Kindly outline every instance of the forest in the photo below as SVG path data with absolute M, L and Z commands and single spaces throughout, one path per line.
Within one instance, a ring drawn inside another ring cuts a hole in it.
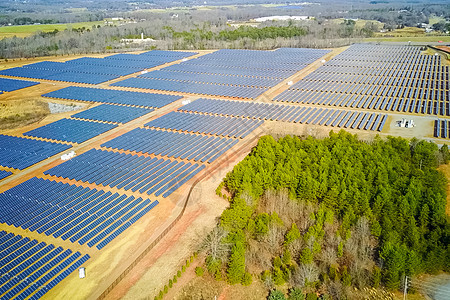
M 375 138 L 371 141 L 363 141 L 343 130 L 322 139 L 310 137 L 285 136 L 276 141 L 272 136 L 263 136 L 249 154 L 228 173 L 216 191 L 219 196 L 229 199 L 231 206 L 222 213 L 219 224 L 205 239 L 202 248 L 206 258 L 204 264 L 210 275 L 231 284 L 249 285 L 255 280 L 261 280 L 271 293 L 269 299 L 285 299 L 281 290 L 290 290 L 289 299 L 315 299 L 315 295 L 322 295 L 322 299 L 364 299 L 363 288 L 373 288 L 381 292 L 401 289 L 405 275 L 412 277 L 422 273 L 433 273 L 450 270 L 450 222 L 445 213 L 447 180 L 442 172 L 437 170 L 439 165 L 448 163 L 450 155 L 446 144 L 440 148 L 435 143 L 414 139 L 409 141 L 399 137 Z

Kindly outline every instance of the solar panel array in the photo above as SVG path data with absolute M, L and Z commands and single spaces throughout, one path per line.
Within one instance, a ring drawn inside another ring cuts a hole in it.
M 4 167 L 8 167 L 21 170 L 48 158 L 60 152 L 71 148 L 71 146 L 67 145 L 49 142 L 33 140 L 23 138 L 4 135 L 0 135 L 0 165 Z
M 113 105 L 103 104 L 70 116 L 73 118 L 92 120 L 109 122 L 120 123 L 126 123 L 130 121 L 140 117 L 153 111 L 153 109 L 149 109 L 136 107 L 130 107 Z
M 130 87 L 207 95 L 254 99 L 269 89 L 329 52 L 329 50 L 309 49 L 292 49 L 282 48 L 275 51 L 264 51 L 224 49 L 184 62 L 166 67 L 161 70 L 143 74 L 136 78 L 131 78 L 112 84 L 115 86 Z
M 194 114 L 181 112 L 170 112 L 170 113 L 151 121 L 151 122 L 145 124 L 145 126 L 156 128 L 161 128 L 173 130 L 177 130 L 200 133 L 231 137 L 240 138 L 244 138 L 263 123 L 263 121 L 250 119 L 246 119 L 226 117 Z
M 159 203 L 151 200 L 133 197 L 80 186 L 71 185 L 35 177 L 14 187 L 0 194 L 0 222 L 27 230 L 34 231 L 72 242 L 77 242 L 81 245 L 86 243 L 88 247 L 95 247 L 100 250 Z
M 77 269 L 91 257 L 87 254 L 83 256 L 80 252 L 73 252 L 69 249 L 65 250 L 61 247 L 56 247 L 52 244 L 48 244 L 32 239 L 4 231 L 0 231 L 0 250 L 1 254 L 0 267 L 0 299 L 24 299 L 31 296 L 29 299 L 39 299 L 52 288 L 70 274 Z
M 0 170 L 0 180 L 5 178 L 13 174 L 12 172 L 3 170 Z
M 238 76 L 234 76 L 218 74 L 187 73 L 166 71 L 167 70 L 157 70 L 152 72 L 140 75 L 139 77 L 144 78 L 173 81 L 174 82 L 181 82 L 188 83 L 190 82 L 206 84 L 215 84 L 232 85 L 254 87 L 269 88 L 274 86 L 279 83 L 279 79 L 270 78 L 258 77 L 260 78 Z
M 44 97 L 70 100 L 94 102 L 135 106 L 150 108 L 157 108 L 162 107 L 182 98 L 180 96 L 157 94 L 137 92 L 92 88 L 79 87 L 69 87 L 58 90 L 42 95 Z
M 215 85 L 190 82 L 185 83 L 183 82 L 160 80 L 147 78 L 129 78 L 112 84 L 112 86 L 146 89 L 157 90 L 163 90 L 173 92 L 190 93 L 203 95 L 222 96 L 253 99 L 264 93 L 265 89 L 257 87 L 236 86 L 230 85 Z
M 201 171 L 206 166 L 173 160 L 152 158 L 141 156 L 98 150 L 93 149 L 49 170 L 43 173 L 50 175 L 77 180 L 90 183 L 122 189 L 135 191 L 139 190 L 140 193 L 155 194 L 155 196 L 161 195 L 165 198 L 174 192 L 182 183 L 187 181 Z M 87 168 L 91 171 L 86 172 Z
M 449 98 L 449 67 L 442 64 L 439 56 L 422 55 L 419 47 L 405 46 L 389 46 L 358 44 L 351 47 L 331 60 L 314 72 L 304 78 L 276 97 L 274 101 L 293 102 L 307 104 L 322 105 L 405 112 L 447 116 L 450 115 Z
M 104 58 L 99 58 L 85 57 L 64 62 L 59 62 L 45 61 L 0 71 L 0 75 L 61 81 L 91 84 L 97 84 L 140 71 L 196 54 L 193 52 L 179 52 L 173 55 L 172 51 L 165 51 L 152 54 L 151 51 L 140 55 L 130 54 L 122 54 L 114 55 Z
M 137 128 L 101 145 L 103 147 L 116 149 L 133 151 L 151 154 L 211 163 L 233 146 L 240 140 L 236 139 L 226 138 L 183 133 L 162 131 L 149 129 Z
M 448 120 L 444 120 L 438 119 L 434 121 L 434 132 L 433 136 L 437 138 L 449 138 L 450 136 L 450 121 Z
M 25 136 L 30 136 L 49 139 L 65 141 L 75 143 L 81 143 L 116 127 L 116 124 L 111 124 L 71 119 L 62 119 L 24 133 Z
M 21 89 L 39 84 L 39 82 L 35 82 L 29 81 L 20 80 L 4 78 L 0 78 L 0 91 L 5 92 L 9 92 Z
M 204 113 L 211 114 L 222 114 L 236 117 L 253 118 L 265 120 L 284 121 L 297 123 L 319 125 L 357 129 L 372 130 L 381 131 L 383 128 L 387 119 L 387 115 L 363 112 L 355 112 L 342 110 L 280 105 L 221 100 L 199 99 L 179 109 L 183 111 Z

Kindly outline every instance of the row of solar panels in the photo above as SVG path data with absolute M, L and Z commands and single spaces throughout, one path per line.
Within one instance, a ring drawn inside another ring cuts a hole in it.
M 215 161 L 221 155 L 236 144 L 239 140 L 235 139 L 209 136 L 156 130 L 137 128 L 101 145 L 103 147 L 122 150 L 126 150 L 171 157 L 183 159 L 191 159 L 195 161 L 211 163 Z
M 205 74 L 199 73 L 177 72 L 172 72 L 161 70 L 159 71 L 155 71 L 141 75 L 138 77 L 164 80 L 186 82 L 190 82 L 206 84 L 217 84 L 230 85 L 247 86 L 254 87 L 269 88 L 274 86 L 280 82 L 280 80 L 265 78 L 240 77 L 227 75 Z
M 341 57 L 351 57 L 352 55 L 356 58 L 363 58 L 376 60 L 380 61 L 387 60 L 401 59 L 408 55 L 420 54 L 420 47 L 415 46 L 397 45 L 376 45 L 364 43 L 359 44 L 353 44 L 348 52 L 342 53 L 338 55 Z M 386 57 L 385 53 L 389 53 L 389 57 Z
M 410 74 L 413 76 L 403 76 L 403 73 L 400 77 L 395 76 L 391 77 L 387 76 L 376 76 L 357 74 L 346 74 L 313 72 L 304 78 L 305 81 L 320 81 L 349 83 L 368 84 L 383 84 L 387 81 L 391 85 L 414 86 L 416 87 L 428 85 L 438 88 L 441 84 L 443 89 L 448 89 L 448 74 L 441 77 L 439 73 L 435 73 L 425 76 L 420 76 L 424 74 Z M 444 87 L 445 82 L 446 86 Z
M 299 48 L 281 48 L 274 51 L 252 50 L 228 49 L 221 49 L 210 54 L 204 55 L 194 60 L 195 62 L 205 61 L 228 62 L 245 61 L 247 64 L 241 67 L 263 66 L 266 62 L 268 66 L 273 65 L 276 69 L 276 61 L 286 69 L 293 65 L 306 65 L 311 63 L 326 54 L 331 50 Z
M 229 66 L 225 65 L 221 66 L 209 66 L 189 64 L 176 64 L 160 69 L 167 72 L 175 72 L 193 74 L 208 74 L 224 76 L 235 76 L 240 77 L 259 78 L 263 78 L 275 80 L 283 80 L 283 79 L 291 76 L 296 73 L 296 71 L 282 70 L 284 69 L 274 70 L 267 70 L 259 68 L 239 68 L 237 67 L 233 68 Z M 243 63 L 244 67 L 246 65 Z
M 417 65 L 439 65 L 441 61 L 441 57 L 439 56 L 424 55 L 415 53 L 411 55 L 412 54 L 404 53 L 402 58 L 401 56 L 395 58 L 383 56 L 385 54 L 381 54 L 374 60 L 370 56 L 359 57 L 350 51 L 344 55 L 338 55 L 333 61 L 330 65 L 337 65 L 346 64 L 348 60 L 351 64 L 357 62 L 359 66 L 361 64 L 369 66 L 371 64 L 376 65 L 385 63 L 396 64 L 409 64 L 414 63 Z M 387 52 L 390 55 L 389 51 Z
M 396 67 L 388 66 L 385 68 L 370 68 L 358 65 L 352 65 L 332 66 L 325 64 L 314 72 L 314 74 L 326 74 L 330 73 L 335 74 L 366 75 L 374 76 L 393 77 L 401 75 L 405 77 L 416 77 L 413 75 L 417 75 L 419 77 L 428 77 L 439 76 L 442 78 L 448 78 L 448 72 L 449 74 L 448 66 L 441 65 L 432 68 L 428 68 L 424 66 L 420 67 L 412 65 L 408 67 L 404 67 L 398 66 Z
M 149 127 L 200 133 L 239 138 L 244 138 L 263 123 L 262 121 L 251 119 L 245 119 L 216 116 L 194 114 L 179 112 L 171 112 L 154 120 L 144 125 Z
M 367 95 L 346 94 L 338 93 L 321 93 L 313 91 L 307 92 L 299 91 L 296 93 L 286 93 L 275 99 L 278 101 L 292 102 L 305 104 L 322 105 L 357 108 L 393 111 L 399 111 L 415 113 L 442 115 L 450 115 L 449 106 L 449 101 L 438 101 L 420 100 L 412 98 L 396 97 L 387 97 Z
M 67 119 L 65 118 L 34 129 L 24 133 L 25 136 L 29 136 L 48 139 L 64 141 L 75 143 L 81 143 L 112 129 L 118 126 L 115 124 L 103 123 L 73 119 Z
M 450 121 L 448 120 L 440 120 L 438 119 L 434 121 L 434 132 L 433 136 L 437 138 L 449 138 L 450 136 Z
M 91 257 L 87 254 L 83 256 L 78 252 L 73 253 L 70 249 L 65 250 L 61 247 L 55 248 L 54 245 L 41 242 L 3 231 L 0 231 L 0 251 L 2 255 L 0 262 L 0 293 L 1 299 L 24 299 L 31 296 L 29 299 L 39 299 L 53 287 L 62 280 L 78 268 Z
M 4 78 L 0 78 L 0 91 L 3 92 L 9 92 L 21 89 L 39 84 L 38 82 L 27 81 L 21 80 L 12 79 Z
M 407 70 L 415 69 L 418 70 L 432 70 L 437 71 L 442 70 L 440 56 L 436 59 L 427 59 L 428 56 L 422 55 L 418 57 L 406 57 L 406 55 L 402 61 L 395 60 L 391 60 L 388 52 L 385 52 L 386 60 L 382 61 L 378 61 L 358 60 L 354 58 L 354 55 L 350 55 L 346 58 L 342 60 L 341 54 L 337 56 L 330 61 L 324 65 L 330 68 L 346 68 L 369 69 L 384 69 Z M 351 47 L 350 49 L 346 51 L 351 51 Z M 436 56 L 432 57 L 435 58 Z
M 356 129 L 376 130 L 381 131 L 384 125 L 386 117 L 379 114 L 352 112 L 341 110 L 316 108 L 296 106 L 286 106 L 266 104 L 219 100 L 200 99 L 179 109 L 185 111 L 228 115 L 238 117 L 248 117 L 266 120 L 283 121 L 307 124 L 315 124 L 329 126 L 333 126 Z M 358 124 L 348 124 L 345 122 L 349 121 L 358 122 Z M 365 124 L 369 121 L 373 121 L 369 125 Z M 364 125 L 359 123 L 365 121 Z
M 304 92 L 313 91 L 320 92 L 345 94 L 366 95 L 389 97 L 406 97 L 416 99 L 426 99 L 440 101 L 448 101 L 448 92 L 445 88 L 441 89 L 435 89 L 429 86 L 427 87 L 424 83 L 424 88 L 418 87 L 414 87 L 399 85 L 389 85 L 389 83 L 384 85 L 356 84 L 352 83 L 324 82 L 302 81 L 301 84 L 297 84 L 295 88 L 289 89 L 273 99 L 276 100 L 283 98 L 287 94 L 298 94 L 297 91 Z M 446 82 L 446 86 L 442 85 L 442 87 L 448 86 L 448 82 Z
M 176 92 L 191 93 L 207 95 L 254 99 L 271 87 L 302 69 L 328 52 L 330 50 L 305 49 L 287 50 L 279 49 L 275 51 L 246 51 L 229 49 L 221 50 L 194 59 L 169 66 L 161 70 L 140 75 L 138 79 L 133 77 L 112 85 L 117 86 L 161 90 Z M 142 80 L 144 78 L 149 81 Z
M 0 170 L 0 180 L 1 180 L 13 174 L 12 172 L 3 170 Z
M 44 174 L 86 182 L 104 186 L 115 187 L 119 189 L 131 190 L 135 192 L 151 194 L 158 196 L 168 197 L 180 186 L 182 181 L 190 179 L 203 169 L 205 165 L 194 164 L 175 160 L 151 158 L 142 156 L 119 153 L 93 149 L 49 170 L 44 172 Z
M 130 121 L 140 117 L 153 111 L 153 109 L 142 108 L 138 107 L 132 107 L 112 105 L 104 104 L 100 105 L 70 116 L 73 118 L 101 121 L 117 123 L 126 123 Z
M 70 148 L 72 146 L 61 144 L 28 139 L 4 135 L 0 135 L 0 165 L 4 167 L 8 167 L 21 170 L 59 153 Z
M 192 53 L 186 52 L 175 55 L 153 55 L 149 53 L 142 55 L 127 54 L 115 55 L 104 58 L 99 58 L 85 57 L 67 61 L 68 62 L 59 62 L 45 61 L 27 65 L 22 67 L 12 68 L 0 71 L 0 75 L 60 81 L 91 84 L 97 84 L 114 79 L 121 76 L 127 75 L 186 57 L 196 53 Z
M 189 93 L 216 96 L 222 96 L 253 99 L 257 97 L 266 91 L 266 89 L 257 87 L 239 86 L 228 85 L 206 84 L 192 82 L 188 83 L 165 80 L 161 80 L 146 78 L 129 78 L 122 81 L 112 84 L 113 86 L 137 88 L 143 89 L 162 90 L 174 92 Z
M 34 177 L 0 194 L 0 221 L 4 223 L 42 234 L 51 235 L 56 238 L 60 237 L 73 243 L 77 241 L 82 245 L 86 243 L 89 247 L 96 246 L 99 250 L 107 244 L 99 244 L 108 237 L 113 235 L 123 227 L 127 228 L 132 224 L 138 221 L 140 217 L 154 207 L 159 202 L 142 199 L 99 190 L 42 179 Z
M 44 97 L 82 101 L 95 102 L 145 107 L 149 108 L 152 107 L 157 108 L 162 107 L 182 98 L 181 96 L 168 95 L 148 93 L 116 90 L 92 88 L 80 87 L 68 87 L 41 95 Z

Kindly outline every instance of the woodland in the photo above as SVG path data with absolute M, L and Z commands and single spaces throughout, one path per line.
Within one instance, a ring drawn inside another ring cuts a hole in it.
M 440 148 L 435 143 L 414 139 L 409 141 L 400 137 L 375 138 L 371 141 L 363 141 L 343 130 L 322 139 L 310 137 L 285 136 L 276 141 L 272 136 L 263 136 L 249 154 L 228 173 L 216 191 L 218 195 L 230 200 L 230 207 L 224 211 L 216 228 L 205 238 L 202 248 L 206 257 L 204 265 L 209 274 L 218 280 L 225 280 L 230 284 L 250 285 L 254 280 L 261 280 L 271 293 L 269 299 L 282 299 L 278 289 L 289 289 L 293 295 L 288 299 L 303 299 L 307 295 L 320 295 L 324 298 L 341 299 L 363 299 L 366 295 L 361 291 L 367 288 L 388 291 L 401 289 L 405 276 L 413 277 L 423 273 L 435 273 L 450 270 L 450 222 L 445 213 L 447 181 L 443 173 L 437 169 L 439 165 L 448 163 L 450 156 L 446 144 Z

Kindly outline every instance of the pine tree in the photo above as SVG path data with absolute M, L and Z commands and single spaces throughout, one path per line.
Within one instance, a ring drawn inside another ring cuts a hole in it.
M 242 280 L 245 273 L 245 248 L 244 241 L 245 237 L 242 231 L 237 231 L 234 236 L 234 244 L 231 251 L 230 259 L 228 265 L 227 273 L 228 277 L 228 281 L 232 284 L 240 283 Z

